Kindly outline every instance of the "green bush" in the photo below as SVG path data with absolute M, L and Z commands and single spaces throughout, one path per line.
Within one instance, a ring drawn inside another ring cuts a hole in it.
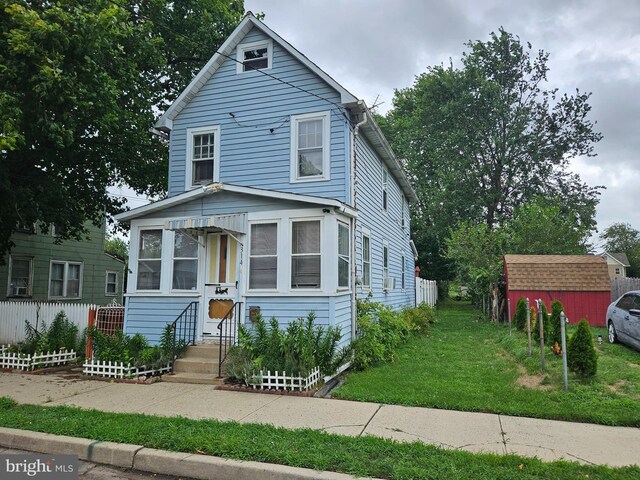
M 523 296 L 517 301 L 515 313 L 513 319 L 513 326 L 518 329 L 526 331 L 526 321 L 527 313 L 526 300 Z
M 569 369 L 583 377 L 593 377 L 597 371 L 597 355 L 593 344 L 593 340 L 590 327 L 586 319 L 582 319 L 579 323 L 577 328 L 574 334 L 569 341 L 567 348 L 567 360 Z
M 412 332 L 423 335 L 428 333 L 432 324 L 437 322 L 436 308 L 424 303 L 415 307 L 402 309 L 402 318 L 409 327 Z
M 563 311 L 563 307 L 560 301 L 552 301 L 551 307 L 552 311 L 549 320 L 550 325 L 549 326 L 550 330 L 549 337 L 546 341 L 547 345 L 551 347 L 557 342 L 560 346 L 562 345 L 561 330 L 561 314 Z
M 316 315 L 310 311 L 306 319 L 300 318 L 288 324 L 285 330 L 280 329 L 277 319 L 272 317 L 267 325 L 263 317 L 258 316 L 251 329 L 241 324 L 238 335 L 238 348 L 243 351 L 232 349 L 232 368 L 227 368 L 227 372 L 230 377 L 247 382 L 250 371 L 265 370 L 290 372 L 296 374 L 306 375 L 317 366 L 323 374 L 332 374 L 344 360 L 345 362 L 349 349 L 337 349 L 342 336 L 339 328 L 315 325 Z
M 69 320 L 64 311 L 60 310 L 49 327 L 43 322 L 39 330 L 36 330 L 29 321 L 25 321 L 25 340 L 19 347 L 19 352 L 29 354 L 52 352 L 64 349 L 69 351 L 74 350 L 80 355 L 83 354 L 79 340 L 78 333 L 78 326 Z
M 554 345 L 548 343 L 551 336 L 552 329 L 552 325 L 550 321 L 548 311 L 544 302 L 541 302 L 541 306 L 540 311 L 542 312 L 543 320 L 543 325 L 545 345 Z M 540 340 L 540 331 L 538 323 L 538 315 L 536 315 L 535 328 L 532 327 L 532 333 L 534 338 L 538 341 Z

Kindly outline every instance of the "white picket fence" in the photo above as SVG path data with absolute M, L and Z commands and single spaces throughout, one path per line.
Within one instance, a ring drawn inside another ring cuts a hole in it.
M 67 351 L 63 350 L 55 352 L 40 353 L 32 355 L 27 355 L 13 352 L 9 352 L 10 345 L 2 345 L 0 348 L 0 368 L 4 368 L 28 371 L 41 368 L 64 365 L 77 360 L 77 355 L 75 351 Z
M 317 385 L 320 380 L 320 369 L 316 366 L 307 377 L 302 377 L 298 375 L 289 375 L 285 372 L 278 372 L 264 371 L 254 374 L 250 383 L 254 388 L 267 389 L 277 389 L 305 391 Z
M 91 376 L 99 376 L 113 378 L 132 378 L 142 376 L 159 375 L 159 374 L 171 372 L 172 368 L 171 363 L 159 368 L 153 369 L 144 366 L 136 367 L 129 364 L 125 364 L 121 362 L 106 362 L 93 359 L 89 359 L 84 362 L 83 367 L 83 374 Z
M 14 344 L 25 340 L 25 320 L 28 320 L 34 328 L 38 323 L 38 330 L 44 321 L 49 326 L 58 313 L 63 310 L 67 316 L 74 324 L 78 325 L 80 333 L 87 326 L 89 309 L 93 306 L 88 304 L 55 303 L 35 302 L 0 302 L 0 343 L 9 343 Z
M 416 305 L 419 305 L 423 303 L 426 303 L 431 306 L 435 306 L 438 296 L 437 282 L 434 280 L 428 280 L 417 277 L 415 279 L 415 291 Z

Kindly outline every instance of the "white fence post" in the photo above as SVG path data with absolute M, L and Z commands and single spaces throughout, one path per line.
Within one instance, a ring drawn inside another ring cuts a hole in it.
M 435 306 L 437 299 L 437 282 L 434 280 L 428 280 L 417 277 L 415 279 L 415 288 L 416 290 L 415 295 L 416 301 L 416 305 L 419 305 L 423 303 L 426 303 L 431 306 Z
M 38 321 L 38 329 L 40 329 L 43 322 L 49 326 L 59 312 L 63 310 L 71 322 L 78 326 L 80 333 L 87 325 L 90 305 L 86 304 L 30 302 L 0 302 L 0 343 L 10 343 L 14 344 L 25 340 L 25 320 L 28 320 L 35 329 L 36 325 L 36 318 Z

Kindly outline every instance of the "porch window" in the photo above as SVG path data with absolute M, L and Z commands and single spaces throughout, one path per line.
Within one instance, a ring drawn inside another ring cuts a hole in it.
M 363 275 L 362 284 L 364 288 L 371 288 L 371 242 L 369 233 L 363 231 L 362 237 L 363 253 Z
M 162 229 L 155 229 L 153 230 L 140 230 L 138 257 L 137 290 L 160 290 L 162 241 Z
M 77 262 L 51 261 L 49 281 L 49 298 L 66 298 L 68 299 L 81 297 L 82 263 Z
M 182 232 L 176 232 L 174 239 L 173 264 L 173 275 L 172 288 L 176 290 L 197 290 L 198 253 L 198 241 L 191 236 Z
M 277 289 L 277 223 L 251 224 L 250 254 L 249 261 L 249 289 Z
M 329 112 L 292 116 L 292 125 L 291 178 L 292 182 L 323 180 L 329 179 Z
M 320 221 L 300 221 L 292 222 L 292 234 L 291 283 L 291 288 L 296 289 L 320 288 L 321 284 L 321 247 L 320 234 L 321 230 Z
M 9 273 L 9 278 L 7 296 L 12 297 L 26 297 L 31 296 L 32 288 L 32 273 L 33 259 L 30 257 L 18 257 L 10 256 Z
M 113 296 L 117 295 L 118 291 L 118 272 L 114 271 L 106 271 L 105 292 L 105 296 Z
M 338 223 L 338 288 L 349 288 L 350 264 L 350 242 L 349 227 L 342 223 Z

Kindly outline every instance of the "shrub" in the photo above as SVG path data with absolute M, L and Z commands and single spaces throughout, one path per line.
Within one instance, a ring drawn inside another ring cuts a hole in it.
M 433 307 L 425 303 L 423 303 L 416 307 L 403 309 L 401 314 L 403 320 L 409 327 L 412 332 L 419 334 L 424 334 L 428 333 L 432 324 L 436 323 L 437 319 L 435 306 Z
M 520 330 L 526 330 L 526 318 L 527 314 L 526 299 L 523 297 L 521 297 L 516 304 L 516 308 L 515 313 L 513 319 L 513 326 Z
M 543 325 L 545 344 L 549 344 L 549 339 L 551 335 L 551 323 L 549 319 L 548 311 L 544 302 L 541 302 L 540 312 L 542 312 L 543 320 Z M 534 338 L 538 341 L 540 340 L 540 331 L 538 323 L 538 315 L 536 315 L 535 328 L 532 327 L 532 333 Z
M 561 302 L 556 300 L 551 303 L 551 315 L 549 319 L 549 338 L 545 340 L 547 344 L 552 345 L 556 343 L 560 346 L 562 341 L 561 336 L 561 313 L 563 309 Z
M 531 306 L 530 309 L 530 326 L 531 332 L 534 332 L 536 328 L 537 324 L 537 312 L 535 306 Z M 524 328 L 526 332 L 526 323 Z
M 82 353 L 78 337 L 78 326 L 68 319 L 64 311 L 60 310 L 49 327 L 43 321 L 40 330 L 36 330 L 29 321 L 25 321 L 25 340 L 20 346 L 19 351 L 29 354 L 52 352 L 60 350 L 64 348 L 69 351 L 73 350 Z
M 597 371 L 597 356 L 594 347 L 590 327 L 586 319 L 582 319 L 579 323 L 576 331 L 569 341 L 567 348 L 567 356 L 568 366 L 570 370 L 583 377 L 591 377 L 595 375 Z

